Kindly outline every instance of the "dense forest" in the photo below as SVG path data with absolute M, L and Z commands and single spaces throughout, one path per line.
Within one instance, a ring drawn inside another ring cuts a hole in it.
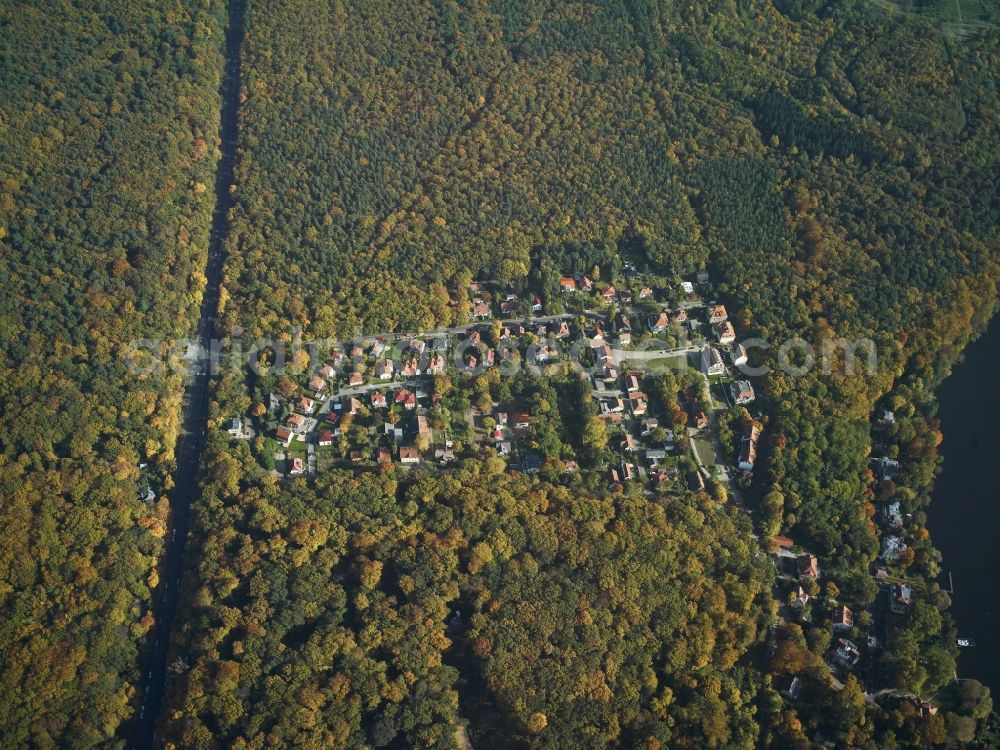
M 152 623 L 150 590 L 157 585 L 156 561 L 162 547 L 181 389 L 180 376 L 159 373 L 140 378 L 129 373 L 127 355 L 131 341 L 188 336 L 200 300 L 211 210 L 221 59 L 222 4 L 176 0 L 162 3 L 93 1 L 85 3 L 13 2 L 0 7 L 0 181 L 0 282 L 5 292 L 0 311 L 0 522 L 4 535 L 0 561 L 0 747 L 108 747 L 121 723 L 135 712 L 140 650 Z
M 952 25 L 942 3 L 911 6 L 838 0 L 683 3 L 649 0 L 566 4 L 542 0 L 481 2 L 467 7 L 430 1 L 395 4 L 284 1 L 250 4 L 244 57 L 246 85 L 223 327 L 247 335 L 349 335 L 362 330 L 419 329 L 456 320 L 448 295 L 476 274 L 516 286 L 528 279 L 550 298 L 557 275 L 612 267 L 623 247 L 651 271 L 677 276 L 708 265 L 742 335 L 805 339 L 818 347 L 837 338 L 870 339 L 879 353 L 876 371 L 773 374 L 761 382 L 766 428 L 763 456 L 748 493 L 759 535 L 788 534 L 820 556 L 836 598 L 858 607 L 871 606 L 879 591 L 870 569 L 880 551 L 879 488 L 870 468 L 873 410 L 881 398 L 902 401 L 909 438 L 892 448 L 913 474 L 914 525 L 905 530 L 916 558 L 903 560 L 905 573 L 920 583 L 921 603 L 896 625 L 879 668 L 898 690 L 929 694 L 944 684 L 954 660 L 947 596 L 936 583 L 936 555 L 921 522 L 937 460 L 931 391 L 996 307 L 1000 167 L 996 158 L 1000 42 L 987 5 Z M 837 693 L 815 681 L 819 694 L 784 708 L 771 688 L 753 697 L 763 745 L 796 748 L 818 734 L 855 747 L 931 744 L 968 739 L 969 712 L 919 721 L 905 711 L 862 707 L 856 681 Z M 546 715 L 551 736 L 578 719 L 552 720 L 551 688 L 569 675 L 524 673 L 502 655 L 481 654 L 492 699 Z M 808 622 L 776 633 L 781 658 L 766 665 L 770 678 L 810 675 L 828 642 Z M 252 403 L 244 387 L 231 376 L 220 382 L 220 416 Z M 557 643 L 561 631 L 510 632 L 502 641 L 520 653 L 542 635 Z M 556 582 L 542 570 L 516 583 L 519 594 Z M 492 643 L 498 635 L 496 618 L 470 623 L 474 633 Z
M 175 670 L 174 706 L 168 707 L 167 734 L 177 747 L 245 746 L 459 747 L 456 731 L 465 726 L 476 748 L 533 742 L 552 748 L 589 746 L 753 747 L 757 733 L 751 703 L 755 693 L 751 676 L 733 668 L 762 637 L 772 568 L 750 540 L 743 515 L 731 515 L 703 495 L 651 501 L 639 493 L 594 495 L 491 470 L 477 459 L 441 476 L 406 478 L 391 471 L 354 476 L 340 472 L 282 486 L 263 473 L 243 445 L 235 453 L 219 439 L 208 465 L 195 542 L 202 554 L 188 574 L 191 594 Z
M 834 684 L 829 666 L 832 603 L 871 607 L 886 503 L 902 502 L 907 551 L 884 572 L 914 582 L 914 602 L 888 626 L 878 668 L 895 697 L 923 698 L 944 690 L 954 671 L 954 629 L 924 515 L 938 461 L 933 389 L 995 310 L 1000 272 L 1000 39 L 990 3 L 845 0 L 615 0 L 566 3 L 556 0 L 248 0 L 237 163 L 219 327 L 228 340 L 423 329 L 464 320 L 449 301 L 475 277 L 541 292 L 554 310 L 560 275 L 619 271 L 623 249 L 646 272 L 674 280 L 707 267 L 741 337 L 872 340 L 879 351 L 876 372 L 773 373 L 757 382 L 764 435 L 745 510 L 702 492 L 647 492 L 547 471 L 531 478 L 471 457 L 442 472 L 342 471 L 283 484 L 262 468 L 249 443 L 210 431 L 159 738 L 170 747 L 671 747 L 806 748 L 816 741 L 848 748 L 963 747 L 984 731 L 992 699 L 974 680 L 953 688 L 946 711 L 924 716 L 917 700 L 873 701 L 853 674 Z M 0 746 L 109 746 L 137 705 L 135 686 L 166 523 L 182 381 L 176 373 L 130 374 L 130 341 L 188 336 L 200 297 L 211 213 L 225 7 L 217 2 L 45 4 L 26 0 L 0 9 L 4 96 L 0 102 L 0 275 L 8 295 L 0 311 L 0 522 L 7 535 L 0 556 Z M 825 585 L 804 581 L 810 615 L 776 621 L 769 539 L 784 533 L 822 559 Z M 552 414 L 534 437 L 597 465 L 607 446 L 567 381 L 526 383 L 538 403 L 572 402 L 588 429 Z M 212 428 L 231 415 L 250 417 L 264 386 L 233 371 L 216 380 Z M 875 444 L 900 467 L 893 481 L 873 475 Z M 652 395 L 670 413 L 675 387 Z M 876 407 L 897 417 L 872 429 Z

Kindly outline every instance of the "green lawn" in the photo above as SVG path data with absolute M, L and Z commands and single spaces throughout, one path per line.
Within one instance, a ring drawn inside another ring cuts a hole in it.
M 687 370 L 689 366 L 687 355 L 682 354 L 656 358 L 646 361 L 645 366 L 650 370 L 656 370 L 678 372 L 683 372 Z
M 708 436 L 697 436 L 693 440 L 697 447 L 697 453 L 703 465 L 708 468 L 715 466 L 716 462 L 716 457 L 714 447 L 711 440 Z

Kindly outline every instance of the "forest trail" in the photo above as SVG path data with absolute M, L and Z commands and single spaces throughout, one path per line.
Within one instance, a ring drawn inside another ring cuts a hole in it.
M 129 747 L 143 750 L 154 746 L 157 720 L 165 695 L 170 637 L 179 601 L 179 587 L 183 570 L 183 557 L 188 528 L 190 506 L 198 491 L 197 478 L 199 464 L 204 450 L 210 394 L 210 369 L 207 356 L 214 333 L 225 254 L 225 242 L 229 233 L 228 215 L 232 202 L 230 191 L 234 176 L 240 85 L 240 50 L 243 37 L 245 0 L 230 0 L 225 39 L 225 65 L 220 93 L 222 102 L 220 124 L 221 155 L 217 167 L 215 187 L 216 203 L 213 215 L 205 274 L 207 282 L 200 309 L 197 337 L 199 346 L 198 359 L 190 364 L 182 409 L 181 429 L 175 448 L 177 466 L 174 476 L 174 487 L 170 494 L 170 530 L 160 568 L 160 584 L 154 594 L 156 623 L 151 633 L 140 683 L 141 703 L 137 714 L 126 730 L 130 738 Z

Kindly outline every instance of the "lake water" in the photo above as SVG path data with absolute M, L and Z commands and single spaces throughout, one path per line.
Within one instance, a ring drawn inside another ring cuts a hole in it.
M 976 678 L 990 687 L 995 697 L 1000 695 L 1000 494 L 995 473 L 1000 463 L 1000 394 L 992 388 L 1000 368 L 1000 316 L 995 316 L 986 334 L 966 349 L 964 359 L 938 389 L 940 405 L 939 415 L 944 438 L 940 451 L 944 459 L 944 471 L 937 479 L 929 512 L 929 527 L 934 544 L 943 554 L 943 585 L 947 586 L 950 571 L 954 587 L 952 613 L 958 624 L 959 635 L 977 639 L 977 647 L 962 650 L 959 662 L 959 676 Z

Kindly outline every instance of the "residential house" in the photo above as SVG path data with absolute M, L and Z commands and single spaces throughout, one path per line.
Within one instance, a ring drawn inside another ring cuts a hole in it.
M 880 478 L 887 479 L 892 479 L 899 467 L 898 461 L 888 457 L 882 456 L 884 457 L 874 458 L 872 460 L 876 465 L 879 471 Z
M 650 315 L 648 318 L 648 327 L 652 333 L 660 333 L 665 331 L 669 328 L 670 322 L 669 316 L 664 311 L 656 315 Z
M 726 345 L 733 343 L 736 337 L 734 328 L 730 322 L 726 320 L 712 326 L 714 333 L 719 343 Z
M 621 482 L 620 476 L 618 470 L 612 467 L 613 468 L 609 468 L 609 482 L 614 483 L 620 484 Z
M 698 271 L 696 274 L 696 282 L 700 284 L 708 283 L 709 279 L 709 275 L 707 271 Z
M 382 380 L 388 380 L 392 379 L 395 370 L 393 360 L 388 358 L 377 361 L 375 368 L 375 373 L 376 377 Z
M 555 328 L 554 334 L 556 339 L 562 339 L 568 337 L 570 334 L 570 328 L 568 322 L 564 320 L 559 323 Z
M 396 392 L 394 399 L 396 404 L 401 405 L 407 410 L 413 410 L 417 404 L 417 400 L 415 394 L 411 391 L 407 389 L 401 389 Z
M 327 388 L 327 383 L 323 378 L 318 375 L 314 375 L 310 380 L 307 387 L 316 394 L 322 394 Z
M 442 464 L 446 464 L 455 460 L 455 454 L 453 446 L 446 446 L 444 447 L 439 447 L 435 449 L 435 459 Z
M 652 417 L 641 420 L 641 434 L 644 436 L 648 436 L 659 427 L 659 423 L 658 418 Z
M 633 372 L 630 372 L 625 375 L 625 383 L 627 392 L 635 392 L 639 390 L 640 385 L 637 373 Z
M 542 464 L 542 460 L 540 456 L 536 454 L 528 454 L 523 459 L 521 463 L 521 471 L 527 474 L 536 474 L 540 471 Z
M 893 612 L 900 613 L 906 611 L 912 602 L 912 587 L 904 583 L 895 583 L 891 585 L 890 598 L 890 606 Z
M 425 436 L 429 438 L 432 436 L 432 433 L 427 417 L 423 415 L 419 415 L 416 419 L 417 429 L 417 434 L 420 436 Z
M 532 306 L 531 308 L 533 313 L 539 313 L 543 311 L 543 306 L 541 297 L 537 294 L 533 294 L 532 299 Z
M 440 353 L 435 353 L 430 359 L 427 371 L 431 374 L 439 373 L 444 371 L 446 364 L 444 356 Z
M 660 448 L 645 448 L 645 455 L 650 465 L 656 464 L 654 463 L 667 457 L 667 450 Z
M 348 383 L 349 387 L 357 387 L 363 385 L 364 381 L 363 375 L 357 371 L 353 371 L 348 378 Z
M 804 607 L 809 601 L 811 597 L 808 594 L 801 586 L 798 586 L 794 601 L 792 602 L 793 606 Z
M 371 353 L 372 357 L 376 358 L 381 357 L 383 353 L 387 350 L 388 346 L 383 338 L 377 337 L 374 341 L 372 346 Z
M 617 346 L 621 347 L 631 346 L 631 335 L 629 331 L 620 331 L 618 335 L 617 342 Z
M 420 454 L 418 450 L 415 446 L 399 446 L 399 459 L 402 464 L 415 464 L 420 462 Z
M 688 314 L 686 310 L 682 308 L 675 313 L 673 317 L 674 322 L 680 325 L 688 321 Z
M 510 455 L 512 451 L 512 446 L 511 442 L 507 441 L 502 441 L 497 443 L 496 448 L 498 456 L 503 456 Z
M 377 452 L 377 462 L 380 464 L 388 464 L 392 462 L 392 455 L 390 450 L 385 448 L 380 448 Z
M 624 331 L 631 331 L 631 323 L 629 317 L 623 313 L 621 313 L 615 318 L 616 326 L 619 332 Z
M 710 324 L 714 325 L 722 322 L 728 320 L 728 314 L 724 305 L 720 304 L 713 304 L 708 307 L 708 319 Z
M 471 312 L 471 317 L 475 319 L 490 318 L 490 309 L 488 304 L 481 300 L 474 301 Z
M 622 476 L 624 480 L 629 481 L 634 480 L 634 470 L 631 464 L 627 462 L 622 462 L 621 469 L 622 467 Z
M 591 292 L 593 289 L 593 282 L 586 276 L 581 276 L 580 279 L 579 290 L 586 292 Z
M 741 443 L 741 449 L 738 464 L 738 468 L 745 472 L 751 472 L 753 471 L 757 453 L 757 444 L 760 432 L 759 426 L 755 422 L 751 427 L 749 433 L 744 434 Z
M 275 430 L 275 439 L 286 448 L 290 445 L 294 437 L 293 431 L 289 427 L 281 426 Z
M 290 471 L 289 473 L 293 475 L 298 475 L 304 473 L 304 464 L 302 459 L 298 457 L 294 457 L 291 461 Z
M 789 550 L 795 546 L 793 540 L 789 537 L 781 535 L 777 535 L 771 538 L 777 548 Z
M 901 537 L 893 535 L 888 535 L 883 539 L 882 554 L 883 559 L 888 560 L 896 559 L 908 549 L 906 544 Z
M 526 412 L 520 411 L 515 413 L 513 418 L 514 422 L 514 428 L 520 430 L 527 429 L 530 425 L 530 417 Z
M 560 287 L 561 291 L 566 292 L 577 292 L 577 286 L 576 282 L 573 278 L 569 277 L 562 277 L 560 280 Z
M 621 398 L 617 397 L 603 399 L 600 403 L 600 409 L 602 413 L 618 413 L 624 411 L 624 403 Z
M 820 570 L 817 556 L 810 554 L 805 554 L 797 556 L 796 560 L 798 572 L 800 577 L 806 577 L 814 579 L 820 578 Z
M 310 414 L 315 408 L 315 403 L 312 398 L 303 397 L 299 399 L 297 406 L 300 411 L 306 414 Z
M 305 426 L 306 422 L 306 418 L 302 414 L 292 413 L 285 422 L 287 426 L 296 431 L 302 430 Z
M 832 622 L 834 630 L 850 630 L 853 626 L 853 614 L 851 609 L 845 605 L 841 604 L 834 608 L 832 616 Z
M 901 506 L 899 501 L 895 501 L 885 505 L 883 509 L 883 515 L 888 525 L 895 528 L 901 528 L 904 524 L 904 519 L 901 510 Z
M 633 300 L 633 296 L 631 291 L 627 289 L 624 289 L 618 292 L 618 297 L 620 301 L 624 304 L 630 304 Z
M 708 417 L 702 409 L 698 408 L 694 414 L 694 421 L 696 429 L 702 429 L 708 426 L 710 422 Z
M 319 446 L 323 447 L 332 446 L 334 435 L 332 430 L 328 429 L 319 433 L 317 440 Z
M 715 347 L 707 346 L 702 349 L 701 356 L 701 366 L 702 372 L 709 376 L 715 376 L 724 375 L 726 371 L 725 365 L 719 352 Z
M 683 281 L 681 284 L 682 290 L 684 294 L 689 296 L 694 294 L 694 286 L 691 282 L 687 281 Z
M 606 389 L 610 387 L 613 388 L 617 383 L 620 377 L 620 369 L 612 365 L 609 365 L 604 367 L 600 375 L 595 377 L 595 381 L 599 381 L 597 385 L 602 386 Z
M 481 332 L 477 329 L 469 329 L 466 333 L 466 343 L 470 346 L 478 346 L 482 341 L 482 337 Z
M 648 405 L 644 394 L 635 394 L 629 401 L 631 411 L 634 417 L 638 417 L 646 414 L 648 409 Z
M 638 295 L 639 299 L 645 299 L 649 298 L 653 296 L 653 291 L 649 286 L 645 286 L 640 289 Z
M 231 418 L 226 424 L 225 428 L 228 434 L 233 437 L 241 437 L 243 434 L 243 424 L 241 419 L 237 418 Z
M 797 676 L 787 675 L 783 675 L 773 683 L 775 687 L 783 697 L 793 702 L 797 700 L 801 693 L 803 685 L 802 679 Z
M 619 294 L 613 285 L 610 285 L 604 289 L 601 295 L 604 300 L 609 303 L 615 300 Z
M 370 401 L 372 408 L 381 409 L 387 407 L 387 401 L 385 396 L 381 391 L 375 390 L 370 395 Z
M 594 348 L 594 350 L 597 366 L 602 367 L 608 367 L 614 364 L 613 351 L 608 344 L 603 344 Z
M 518 307 L 516 299 L 512 301 L 506 299 L 500 303 L 500 311 L 503 316 L 510 316 L 516 314 Z
M 755 399 L 755 394 L 751 384 L 748 380 L 740 380 L 732 382 L 730 387 L 733 398 L 736 404 L 743 405 L 751 402 Z
M 844 669 L 851 669 L 856 665 L 860 658 L 860 652 L 855 644 L 848 640 L 842 638 L 838 640 L 836 649 L 834 653 L 834 660 L 837 665 Z
M 324 379 L 329 379 L 335 375 L 335 368 L 329 364 L 324 364 L 317 372 L 318 376 Z
M 357 414 L 363 406 L 357 398 L 351 397 L 342 398 L 342 410 L 352 415 Z
M 733 362 L 734 366 L 742 366 L 747 364 L 748 360 L 746 349 L 742 344 L 736 344 L 732 352 Z

